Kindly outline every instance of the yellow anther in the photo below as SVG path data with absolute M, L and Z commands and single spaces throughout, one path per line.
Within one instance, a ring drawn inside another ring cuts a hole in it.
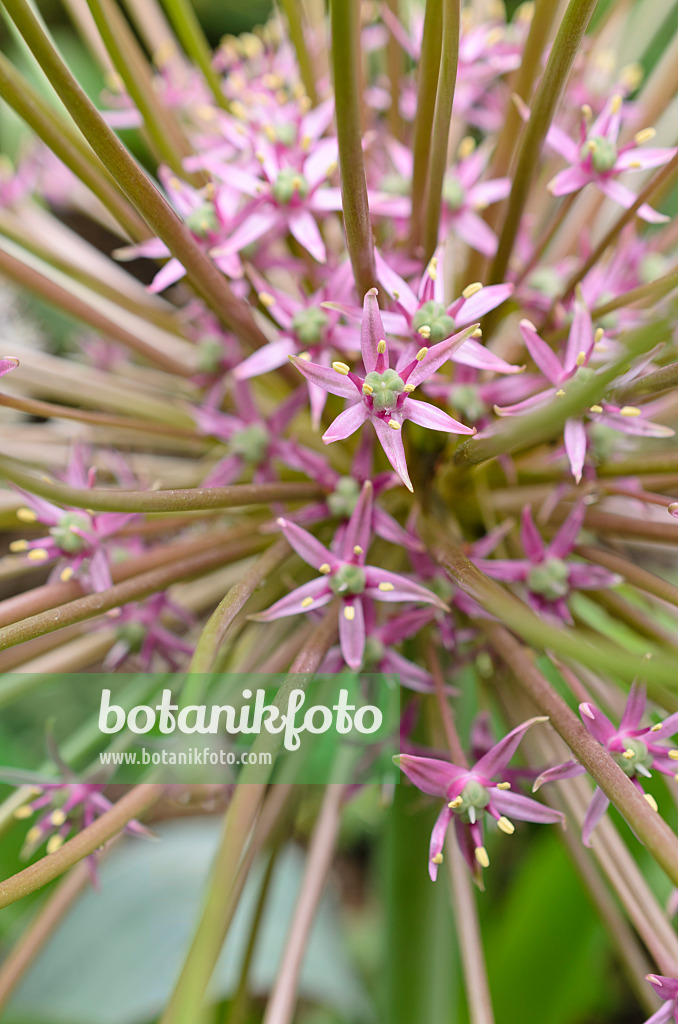
M 431 329 L 429 325 L 422 325 L 418 330 L 418 334 L 426 340 L 430 339 L 431 333 Z
M 262 130 L 271 143 L 276 141 L 276 134 L 274 128 L 270 125 L 265 125 Z
M 302 608 L 306 608 L 310 606 L 313 602 L 313 598 L 309 596 L 309 597 L 304 598 L 301 602 L 301 606 Z
M 387 346 L 385 339 L 382 339 L 378 342 L 377 349 L 378 354 L 385 354 Z
M 16 808 L 14 812 L 14 817 L 19 820 L 27 819 L 27 818 L 31 817 L 34 812 L 32 807 L 28 803 L 20 807 Z
M 415 357 L 417 361 L 421 362 L 424 359 L 428 352 L 428 347 L 422 347 L 417 353 Z
M 442 853 L 438 852 L 431 858 L 431 862 L 437 865 L 441 864 L 443 861 L 443 857 Z
M 483 287 L 482 283 L 478 282 L 473 282 L 464 288 L 461 294 L 463 298 L 467 299 L 476 294 L 480 291 Z
M 394 419 L 390 419 L 388 422 L 388 426 L 395 430 L 400 430 L 401 426 L 399 422 Z
M 267 292 L 263 291 L 258 293 L 258 298 L 261 305 L 268 309 L 274 305 L 275 301 L 274 296 Z
M 625 406 L 620 409 L 620 415 L 627 417 L 636 417 L 641 415 L 641 411 L 639 408 L 631 406 Z
M 586 121 L 590 121 L 593 116 L 593 112 L 591 106 L 588 104 L 583 104 L 581 108 L 581 113 Z
M 403 389 L 405 393 L 410 393 L 414 391 L 416 386 L 408 383 L 406 384 L 405 384 Z
M 461 141 L 458 147 L 457 153 L 460 160 L 463 160 L 469 157 L 474 151 L 476 147 L 476 143 L 472 136 L 465 136 Z
M 617 114 L 621 108 L 623 100 L 623 97 L 619 94 L 615 94 L 612 99 L 611 104 L 611 111 L 613 114 Z
M 533 322 L 526 318 L 525 318 L 520 321 L 519 326 L 523 327 L 529 330 L 536 332 L 536 327 Z
M 74 575 L 74 570 L 71 566 L 67 566 L 60 572 L 59 579 L 63 582 L 67 582 L 71 580 Z
M 583 366 L 586 362 L 586 353 L 583 351 L 579 351 L 576 358 L 576 365 L 579 367 Z
M 476 860 L 480 866 L 484 868 L 488 868 L 490 863 L 488 855 L 486 849 L 482 846 L 475 848 L 475 856 Z
M 436 281 L 437 277 L 438 257 L 433 256 L 430 261 L 427 270 L 428 275 L 432 281 Z
M 331 567 L 329 563 L 324 563 L 319 566 L 319 572 L 323 574 L 327 574 L 331 572 Z
M 595 151 L 597 147 L 597 141 L 594 139 L 590 139 L 586 144 L 586 148 L 591 152 Z
M 42 561 L 47 560 L 49 556 L 48 552 L 44 549 L 40 548 L 29 550 L 27 556 L 31 561 Z
M 28 542 L 25 540 L 15 540 L 10 543 L 9 548 L 12 553 L 20 553 L 25 552 L 28 548 Z
M 632 170 L 637 170 L 642 169 L 643 165 L 640 160 L 633 160 L 627 164 L 627 169 Z
M 629 748 L 629 749 L 625 750 L 622 755 L 625 759 L 630 760 L 635 756 L 634 752 L 633 750 Z
M 457 796 L 455 799 L 448 803 L 448 807 L 451 809 L 455 809 L 461 806 L 463 802 L 463 798 L 461 796 Z
M 347 375 L 350 371 L 350 367 L 346 364 L 340 361 L 336 361 L 331 364 L 334 371 L 342 375 Z
M 656 812 L 658 812 L 658 806 L 656 801 L 652 794 L 648 793 L 644 793 L 644 798 L 651 808 Z
M 364 394 L 369 395 L 373 393 L 374 389 L 371 385 L 364 383 L 362 386 L 362 390 Z
M 593 413 L 602 413 L 603 411 L 603 407 L 597 404 L 590 406 L 590 411 Z
M 344 618 L 348 621 L 353 621 L 355 618 L 355 607 L 351 605 L 345 605 L 343 612 Z
M 37 514 L 32 509 L 23 507 L 17 510 L 16 515 L 19 520 L 26 523 L 33 523 L 37 521 Z
M 673 760 L 678 760 L 678 749 L 669 749 L 668 754 L 669 758 Z
M 67 817 L 63 809 L 59 808 L 54 810 L 50 816 L 50 821 L 55 827 L 59 827 L 65 823 Z
M 254 155 L 256 159 L 259 163 L 263 165 L 265 162 L 266 157 L 264 153 L 260 151 L 256 151 Z
M 58 835 L 53 835 L 47 842 L 46 847 L 46 851 L 48 854 L 52 854 L 56 852 L 63 844 L 64 840 L 62 836 Z
M 378 589 L 382 592 L 390 592 L 395 589 L 393 584 L 389 582 L 382 582 L 378 584 Z
M 500 790 L 510 790 L 511 786 L 510 782 L 504 781 L 506 782 L 501 782 L 497 784 L 496 788 Z
M 561 388 L 557 390 L 555 394 L 556 394 L 557 397 L 561 397 L 565 395 L 566 394 L 565 390 Z
M 482 336 L 482 329 L 478 326 L 472 333 L 470 336 L 472 338 L 481 338 Z
M 604 329 L 600 327 L 596 329 L 594 336 L 594 345 L 598 345 L 601 341 L 604 335 Z
M 652 726 L 650 731 L 655 732 L 659 731 L 662 729 L 663 723 L 659 722 Z
M 155 51 L 152 58 L 156 66 L 161 66 L 169 62 L 172 58 L 176 56 L 178 51 L 175 45 L 171 40 L 167 39 L 161 43 Z
M 311 140 L 310 135 L 306 134 L 302 136 L 300 142 L 300 146 L 303 151 L 307 151 L 311 144 Z
M 354 555 L 358 556 L 363 554 L 363 548 L 359 545 L 355 544 L 357 545 L 354 545 L 353 550 Z
M 503 832 L 508 835 L 512 835 L 515 831 L 515 827 L 511 821 L 507 818 L 505 816 L 501 816 L 497 821 L 497 825 L 499 829 Z
M 42 830 L 38 826 L 34 826 L 30 829 L 29 829 L 26 835 L 26 841 L 29 845 L 39 840 L 42 836 Z
M 644 77 L 644 69 L 639 63 L 635 62 L 628 65 L 621 70 L 619 78 L 621 83 L 627 88 L 629 92 L 635 92 L 638 87 L 641 83 Z
M 292 180 L 292 184 L 295 189 L 300 189 L 303 185 L 303 180 L 301 176 L 295 176 Z

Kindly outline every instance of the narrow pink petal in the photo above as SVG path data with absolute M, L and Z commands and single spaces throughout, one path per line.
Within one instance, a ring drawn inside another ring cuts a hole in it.
M 328 172 L 338 161 L 338 143 L 336 137 L 328 137 L 321 140 L 314 148 L 304 162 L 303 174 L 311 189 L 315 188 L 327 179 Z
M 577 537 L 583 523 L 585 510 L 583 503 L 579 503 L 572 510 L 560 528 L 549 546 L 548 551 L 549 556 L 563 559 L 570 554 L 576 542 Z
M 121 247 L 115 250 L 112 254 L 116 260 L 123 261 L 132 260 L 141 257 L 157 259 L 169 257 L 171 254 L 166 244 L 160 238 L 150 238 L 140 243 L 133 245 Z
M 580 146 L 565 132 L 554 124 L 549 127 L 546 139 L 547 144 L 570 164 L 575 164 L 579 159 Z
M 663 1024 L 673 1018 L 675 1020 L 676 1005 L 672 996 L 672 998 L 662 1004 L 662 1006 L 649 1018 L 643 1024 Z M 661 994 L 661 989 L 658 993 Z
M 281 340 L 270 343 L 257 350 L 241 362 L 233 371 L 233 379 L 238 380 L 244 380 L 259 376 L 278 368 L 286 363 L 290 355 L 294 354 L 296 346 L 292 338 L 282 338 Z
M 467 245 L 488 257 L 493 257 L 497 251 L 498 239 L 494 232 L 479 215 L 469 210 L 462 210 L 454 215 L 452 219 L 452 229 Z
M 252 211 L 243 222 L 230 236 L 224 244 L 215 247 L 211 255 L 215 257 L 238 252 L 259 239 L 279 223 L 280 219 L 277 210 L 269 208 Z
M 331 394 L 355 400 L 359 395 L 356 385 L 346 376 L 329 367 L 303 359 L 298 356 L 291 355 L 290 360 L 306 379 Z
M 454 781 L 466 775 L 466 770 L 449 762 L 433 758 L 403 754 L 393 759 L 411 782 L 420 790 L 428 795 L 445 798 L 449 787 Z
M 366 595 L 383 602 L 394 602 L 413 601 L 436 605 L 442 609 L 446 608 L 445 604 L 436 594 L 417 583 L 401 575 L 373 566 L 365 566 L 366 582 Z M 390 589 L 381 590 L 379 584 L 383 584 Z
M 530 321 L 523 319 L 520 323 L 519 327 L 529 353 L 535 363 L 547 379 L 556 386 L 560 384 L 563 376 L 563 368 L 559 360 L 551 348 L 539 336 Z
M 503 374 L 514 374 L 521 373 L 525 367 L 510 364 L 484 347 L 481 343 L 472 338 L 468 338 L 458 350 L 450 356 L 453 362 L 475 368 Z
M 583 302 L 576 300 L 574 304 L 574 312 L 567 343 L 564 367 L 567 373 L 575 370 L 577 366 L 577 358 L 582 351 L 586 357 L 585 366 L 593 349 L 594 341 L 594 332 L 590 312 Z
M 333 569 L 339 565 L 337 557 L 310 533 L 294 523 L 283 518 L 278 518 L 277 523 L 288 542 L 301 558 L 319 572 L 321 565 L 329 564 Z
M 545 824 L 564 823 L 565 817 L 560 811 L 547 807 L 535 800 L 518 793 L 493 789 L 491 795 L 491 805 L 501 814 L 520 820 Z
M 558 197 L 570 194 L 579 190 L 588 184 L 592 179 L 591 174 L 587 171 L 578 166 L 574 166 L 565 169 L 557 174 L 551 181 L 548 186 L 549 190 L 554 197 Z
M 370 289 L 364 297 L 360 339 L 363 362 L 367 372 L 373 372 L 377 366 L 378 356 L 377 347 L 380 341 L 385 339 L 385 333 L 380 314 L 376 289 Z M 388 366 L 388 351 L 383 358 Z
M 525 580 L 529 571 L 529 566 L 527 562 L 523 561 L 515 561 L 499 559 L 473 559 L 474 563 L 482 571 L 491 578 L 501 582 L 521 582 Z
M 646 437 L 664 438 L 674 436 L 675 432 L 672 428 L 663 424 L 658 424 L 645 419 L 641 416 L 629 417 L 613 413 L 600 417 L 600 421 L 613 428 L 628 435 Z
M 413 492 L 413 487 L 407 469 L 405 453 L 401 430 L 394 430 L 382 419 L 375 417 L 370 417 L 378 438 L 391 465 L 407 488 Z
M 501 284 L 484 287 L 469 298 L 465 300 L 457 312 L 455 318 L 458 324 L 467 324 L 477 321 L 488 312 L 497 307 L 512 295 L 514 289 L 512 284 Z
M 168 261 L 156 275 L 151 283 L 148 287 L 148 291 L 154 294 L 159 293 L 185 276 L 185 269 L 178 259 L 173 258 Z
M 643 683 L 634 682 L 631 687 L 620 724 L 619 729 L 620 733 L 639 728 L 646 706 L 646 688 Z
M 473 767 L 473 775 L 490 779 L 505 768 L 515 753 L 526 731 L 534 725 L 546 721 L 544 717 L 536 717 L 528 720 L 515 728 L 489 750 Z
M 323 443 L 328 444 L 338 440 L 342 440 L 348 437 L 361 427 L 369 415 L 367 408 L 363 402 L 360 401 L 343 411 L 333 422 L 322 437 Z
M 623 171 L 644 170 L 659 167 L 669 162 L 675 155 L 678 150 L 669 148 L 656 148 L 635 147 L 620 154 L 615 163 L 614 170 L 618 172 Z
M 569 461 L 572 473 L 577 483 L 581 481 L 587 448 L 587 438 L 584 420 L 571 418 L 566 421 L 564 428 L 564 441 L 566 453 Z
M 654 210 L 649 204 L 645 203 L 638 208 L 638 217 L 648 223 L 661 224 L 669 222 L 671 218 L 667 215 L 666 215 Z
M 365 628 L 363 602 L 358 597 L 349 601 L 342 602 L 339 613 L 339 633 L 342 655 L 347 665 L 354 670 L 360 669 L 363 661 L 365 644 Z M 348 618 L 345 613 L 348 609 L 352 609 L 352 618 Z
M 575 777 L 585 774 L 586 770 L 583 766 L 577 762 L 572 760 L 556 766 L 541 773 L 535 781 L 532 788 L 533 792 L 537 792 L 540 787 L 547 783 Z
M 498 417 L 517 415 L 543 404 L 554 395 L 554 389 L 548 389 L 512 405 L 504 406 L 495 405 L 494 410 Z
M 14 369 L 19 365 L 19 360 L 13 357 L 2 357 L 0 360 L 0 378 Z
M 288 223 L 290 232 L 300 245 L 319 263 L 325 263 L 327 256 L 325 246 L 317 224 L 313 216 L 308 210 L 301 209 L 290 212 Z
M 507 197 L 511 189 L 511 178 L 500 178 L 481 182 L 469 189 L 468 198 L 469 203 L 474 207 L 478 209 L 483 209 L 487 206 L 491 205 Z
M 391 269 L 378 250 L 375 250 L 375 263 L 378 281 L 384 288 L 388 295 L 397 300 L 402 307 L 412 316 L 417 311 L 419 304 L 416 296 L 406 281 Z
M 407 419 L 423 427 L 451 433 L 471 435 L 476 433 L 475 428 L 470 428 L 459 422 L 437 407 L 428 403 L 408 398 L 403 407 L 403 412 Z
M 521 541 L 525 553 L 531 562 L 538 562 L 544 557 L 544 544 L 542 538 L 535 525 L 532 515 L 531 509 L 529 505 L 525 505 L 522 510 L 521 521 Z
M 361 563 L 364 564 L 364 556 L 368 549 L 371 541 L 374 491 L 371 481 L 366 481 L 363 485 L 358 501 L 347 525 L 342 544 L 345 558 L 353 560 L 355 546 L 359 547 L 362 551 Z
M 623 578 L 602 567 L 583 563 L 572 563 L 569 567 L 568 584 L 573 589 L 598 589 L 616 586 L 623 582 Z
M 462 347 L 478 325 L 474 323 L 461 331 L 438 343 L 429 348 L 424 358 L 419 361 L 407 378 L 408 383 L 416 387 L 435 373 L 450 357 L 454 352 Z
M 632 206 L 636 199 L 636 195 L 629 189 L 616 179 L 609 177 L 597 181 L 598 186 L 606 196 L 627 209 Z
M 297 588 L 274 604 L 268 609 L 251 616 L 254 621 L 269 622 L 278 618 L 307 612 L 322 607 L 330 602 L 334 596 L 325 577 L 312 580 L 298 588 Z M 309 597 L 313 600 L 308 606 L 302 606 L 302 602 Z
M 594 705 L 589 702 L 584 702 L 579 705 L 579 709 L 582 721 L 587 729 L 601 745 L 607 745 L 616 734 L 617 730 L 607 716 Z
M 582 828 L 582 842 L 587 847 L 591 847 L 591 835 L 594 829 L 603 817 L 609 806 L 609 800 L 600 788 L 596 787 L 595 791 L 586 813 Z
M 432 881 L 436 881 L 439 864 L 438 859 L 442 854 L 445 841 L 446 833 L 453 815 L 453 811 L 445 804 L 439 814 L 434 825 L 431 835 L 429 850 L 429 874 Z

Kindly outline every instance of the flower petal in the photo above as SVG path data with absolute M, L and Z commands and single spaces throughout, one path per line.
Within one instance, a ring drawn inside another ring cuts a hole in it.
M 474 775 L 484 776 L 489 779 L 505 768 L 513 756 L 526 731 L 534 725 L 546 721 L 546 717 L 533 717 L 515 728 L 489 750 L 473 767 Z
M 274 604 L 268 609 L 250 616 L 254 621 L 265 622 L 273 621 L 278 618 L 308 612 L 328 604 L 334 596 L 325 577 L 321 577 L 310 581 L 294 590 Z M 311 602 L 307 605 L 301 605 L 307 598 L 311 598 Z
M 446 605 L 435 593 L 419 584 L 403 576 L 378 567 L 365 565 L 366 585 L 365 593 L 376 600 L 387 602 L 417 601 L 435 605 L 442 609 L 447 609 Z M 385 588 L 380 590 L 380 584 Z
M 408 474 L 404 447 L 401 430 L 391 428 L 382 418 L 370 417 L 376 433 L 388 460 L 408 490 L 413 491 L 413 486 Z
M 596 787 L 595 791 L 586 813 L 582 828 L 582 841 L 585 846 L 591 847 L 591 835 L 594 829 L 603 817 L 609 806 L 610 801 L 600 788 Z
M 359 559 L 364 565 L 364 556 L 368 549 L 371 541 L 374 490 L 371 481 L 365 481 L 353 512 L 346 527 L 342 543 L 345 558 L 353 560 L 356 546 L 362 550 L 362 559 L 359 555 Z
M 0 360 L 0 377 L 1 377 L 16 368 L 19 364 L 19 360 L 13 357 L 2 357 Z
M 529 320 L 521 320 L 519 327 L 529 353 L 535 363 L 550 383 L 559 386 L 563 376 L 563 367 L 552 349 L 540 337 Z
M 325 246 L 317 224 L 309 210 L 299 209 L 291 212 L 288 219 L 289 231 L 299 244 L 319 263 L 325 263 L 327 256 Z
M 564 441 L 566 453 L 569 461 L 572 473 L 577 483 L 581 482 L 587 447 L 587 439 L 585 425 L 582 419 L 571 418 L 566 420 L 564 428 Z
M 466 770 L 449 762 L 439 759 L 403 754 L 395 757 L 394 761 L 412 783 L 420 790 L 429 795 L 445 798 L 449 787 L 455 780 L 467 774 Z
M 544 544 L 542 538 L 537 529 L 533 519 L 531 509 L 529 505 L 525 505 L 522 510 L 521 521 L 521 542 L 525 553 L 531 562 L 538 562 L 544 557 Z
M 336 556 L 310 533 L 296 524 L 283 518 L 279 518 L 277 522 L 289 544 L 304 561 L 318 571 L 322 565 L 328 564 L 333 568 L 338 567 L 339 561 Z
M 349 668 L 356 670 L 360 669 L 363 661 L 365 645 L 365 627 L 363 603 L 359 597 L 342 603 L 339 614 L 339 633 L 342 655 Z
M 322 437 L 323 443 L 328 444 L 338 440 L 342 440 L 353 434 L 365 421 L 369 415 L 367 408 L 363 402 L 359 401 L 342 412 L 333 422 Z
M 493 789 L 491 793 L 491 803 L 500 813 L 519 820 L 546 824 L 555 823 L 565 824 L 565 816 L 559 811 L 544 805 L 533 799 L 518 793 Z
M 436 880 L 439 865 L 438 858 L 442 856 L 445 841 L 446 833 L 453 815 L 453 811 L 445 804 L 439 814 L 434 825 L 431 835 L 429 850 L 429 874 L 433 882 Z
M 407 378 L 408 383 L 416 387 L 436 372 L 448 359 L 454 352 L 462 346 L 477 327 L 477 322 L 428 349 L 424 357 L 417 364 Z
M 355 400 L 359 395 L 356 385 L 346 376 L 329 367 L 307 360 L 295 355 L 291 355 L 290 360 L 297 369 L 311 382 L 331 394 Z
M 385 339 L 385 333 L 378 305 L 376 287 L 368 291 L 364 297 L 360 340 L 363 363 L 367 372 L 373 372 L 377 366 L 378 354 L 377 347 L 380 341 Z M 385 355 L 387 365 L 388 351 Z
M 575 506 L 559 529 L 548 548 L 549 556 L 562 559 L 566 557 L 571 553 L 584 520 L 585 505 L 581 502 Z
M 403 407 L 403 414 L 409 420 L 425 428 L 459 434 L 474 435 L 476 432 L 475 428 L 468 427 L 453 418 L 437 407 L 429 403 L 408 398 Z
M 532 791 L 536 793 L 541 786 L 547 783 L 575 777 L 585 774 L 586 770 L 583 765 L 573 760 L 546 770 L 540 774 L 533 784 Z

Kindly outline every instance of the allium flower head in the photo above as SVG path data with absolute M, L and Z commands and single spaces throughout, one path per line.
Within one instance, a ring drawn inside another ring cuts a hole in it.
M 332 394 L 355 400 L 352 405 L 338 416 L 322 437 L 325 444 L 344 439 L 352 434 L 367 421 L 371 422 L 389 461 L 409 490 L 413 490 L 407 468 L 401 429 L 406 419 L 425 427 L 452 433 L 474 434 L 475 430 L 455 420 L 442 410 L 428 403 L 412 399 L 411 394 L 417 386 L 434 374 L 477 327 L 473 325 L 430 348 L 422 347 L 413 358 L 400 360 L 395 369 L 390 366 L 388 347 L 376 297 L 378 290 L 372 289 L 365 295 L 361 331 L 361 347 L 365 376 L 359 376 L 344 362 L 334 362 L 331 368 L 292 355 L 291 360 L 307 379 Z
M 474 873 L 489 866 L 489 858 L 484 845 L 483 812 L 487 813 L 496 820 L 500 830 L 509 836 L 516 830 L 507 815 L 520 820 L 544 823 L 564 822 L 563 815 L 521 794 L 510 792 L 511 784 L 505 781 L 495 781 L 495 775 L 501 777 L 525 733 L 533 725 L 548 720 L 542 717 L 530 719 L 514 729 L 492 747 L 469 769 L 443 760 L 403 754 L 393 759 L 414 785 L 426 794 L 444 799 L 446 803 L 440 813 L 432 831 L 429 854 L 429 875 L 435 881 L 439 865 L 443 859 L 443 849 L 447 828 L 454 821 L 456 839 L 467 862 Z

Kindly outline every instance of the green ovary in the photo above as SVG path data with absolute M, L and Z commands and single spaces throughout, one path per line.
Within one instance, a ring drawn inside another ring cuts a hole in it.
M 618 154 L 615 145 L 606 138 L 601 136 L 595 136 L 583 144 L 580 154 L 581 159 L 585 161 L 590 151 L 591 155 L 592 166 L 597 172 L 602 173 L 610 171 L 614 166 L 616 162 Z
M 186 219 L 186 225 L 193 234 L 203 238 L 212 233 L 219 231 L 219 222 L 214 204 L 208 201 L 190 213 Z
M 644 742 L 636 738 L 623 738 L 626 748 L 625 752 L 632 751 L 633 757 L 625 757 L 623 753 L 616 753 L 612 756 L 616 762 L 628 776 L 632 776 L 636 773 L 638 766 L 642 767 L 649 770 L 653 762 L 653 758 Z
M 338 516 L 345 518 L 349 518 L 355 509 L 360 495 L 360 486 L 357 480 L 351 477 L 343 476 L 338 480 L 334 490 L 327 498 L 327 504 L 332 514 Z
M 292 322 L 292 328 L 301 343 L 305 346 L 310 347 L 318 344 L 322 341 L 329 319 L 326 313 L 318 307 L 310 307 L 295 313 Z
M 238 433 L 231 441 L 231 453 L 241 456 L 247 463 L 254 464 L 261 462 L 267 451 L 270 439 L 268 432 L 263 425 L 255 423 Z
M 304 199 L 308 195 L 309 189 L 308 181 L 297 171 L 292 168 L 283 168 L 279 173 L 273 186 L 272 191 L 273 196 L 277 202 L 286 205 L 290 203 L 295 198 Z
M 466 784 L 461 794 L 461 803 L 453 808 L 454 813 L 460 816 L 465 821 L 473 821 L 476 817 L 475 812 L 471 817 L 468 812 L 472 809 L 475 811 L 484 809 L 490 803 L 490 794 L 487 788 L 477 781 L 473 779 Z
M 542 563 L 531 568 L 527 577 L 527 586 L 534 593 L 540 594 L 549 600 L 554 601 L 566 596 L 569 591 L 569 569 L 566 563 L 558 558 L 548 558 Z
M 464 188 L 456 177 L 448 176 L 444 181 L 442 193 L 443 199 L 446 205 L 452 210 L 458 210 L 464 205 L 466 194 Z
M 345 564 L 329 579 L 329 586 L 334 594 L 343 596 L 350 595 L 355 595 L 363 593 L 366 585 L 366 579 L 364 571 L 358 566 L 349 564 Z
M 383 374 L 373 370 L 366 375 L 365 384 L 372 388 L 371 394 L 373 409 L 378 412 L 391 411 L 397 407 L 398 397 L 404 390 L 404 384 L 399 374 L 394 369 L 388 369 Z
M 87 531 L 90 527 L 90 521 L 86 516 L 76 512 L 66 512 L 55 526 L 51 527 L 49 532 L 60 549 L 64 552 L 70 554 L 75 554 L 81 551 L 87 546 L 87 542 L 73 530 Z
M 418 331 L 423 327 L 428 327 L 430 331 L 429 341 L 434 344 L 446 340 L 455 330 L 455 320 L 447 314 L 444 304 L 431 300 L 424 303 L 414 315 L 412 323 L 414 330 Z

